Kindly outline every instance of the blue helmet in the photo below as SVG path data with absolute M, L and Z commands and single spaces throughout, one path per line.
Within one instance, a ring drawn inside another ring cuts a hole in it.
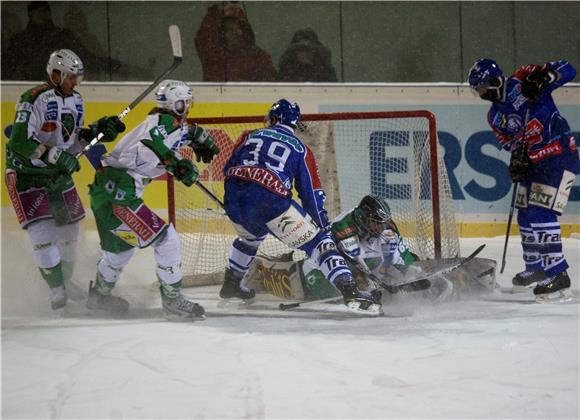
M 499 66 L 493 59 L 486 58 L 482 58 L 475 61 L 475 62 L 469 71 L 468 76 L 468 82 L 471 88 L 475 90 L 482 87 L 489 86 L 497 86 L 497 80 L 503 77 L 503 73 Z
M 285 99 L 280 99 L 272 105 L 267 115 L 268 119 L 276 118 L 277 122 L 283 124 L 288 125 L 294 127 L 298 127 L 301 114 L 299 106 L 295 103 L 291 103 Z

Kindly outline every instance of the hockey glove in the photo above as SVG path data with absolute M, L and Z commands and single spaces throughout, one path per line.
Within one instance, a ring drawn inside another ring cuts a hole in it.
M 531 100 L 535 100 L 543 91 L 550 82 L 554 81 L 557 77 L 555 73 L 551 71 L 544 67 L 540 68 L 537 68 L 527 75 L 525 79 L 522 83 L 522 94 L 527 98 Z
M 102 132 L 104 136 L 101 140 L 103 142 L 109 142 L 113 141 L 117 138 L 118 134 L 124 132 L 126 128 L 125 124 L 116 116 L 112 116 L 110 117 L 104 117 L 89 125 L 88 129 L 82 129 L 80 136 L 83 140 L 89 142 L 101 132 Z
M 509 167 L 509 171 L 512 182 L 517 183 L 522 181 L 526 179 L 529 174 L 531 167 L 531 162 L 528 156 L 527 152 L 527 148 L 524 143 L 520 143 L 512 153 Z
M 178 180 L 188 187 L 192 186 L 198 178 L 199 173 L 196 167 L 193 162 L 188 159 L 183 159 L 179 160 L 175 160 L 174 164 L 168 166 L 167 168 L 175 177 Z
M 210 163 L 215 155 L 219 154 L 219 149 L 214 140 L 205 129 L 198 125 L 195 124 L 189 127 L 189 138 L 191 141 L 191 146 L 195 153 L 197 162 L 201 160 L 205 163 Z
M 79 170 L 80 166 L 78 161 L 75 156 L 63 150 L 54 147 L 47 153 L 46 162 L 52 164 L 61 171 L 70 174 Z

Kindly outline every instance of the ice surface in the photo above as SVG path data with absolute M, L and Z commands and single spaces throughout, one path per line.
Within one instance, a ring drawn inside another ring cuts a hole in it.
M 71 302 L 67 317 L 50 311 L 45 287 L 34 265 L 26 236 L 3 218 L 2 253 L 2 418 L 191 418 L 579 418 L 579 272 L 580 240 L 576 238 L 563 241 L 573 283 L 574 301 L 569 304 L 535 304 L 531 294 L 496 294 L 488 300 L 453 302 L 435 306 L 408 302 L 385 307 L 388 317 L 366 319 L 345 315 L 337 304 L 279 313 L 271 300 L 257 301 L 253 310 L 217 309 L 216 287 L 186 290 L 208 309 L 208 320 L 191 324 L 170 323 L 162 319 L 158 293 L 153 286 L 154 268 L 152 249 L 139 251 L 126 270 L 116 291 L 132 303 L 131 317 L 124 320 L 93 319 L 84 314 L 82 304 Z M 84 233 L 74 282 L 85 287 L 93 276 L 98 253 L 98 239 L 94 230 Z M 489 244 L 480 256 L 500 260 L 504 238 L 461 240 L 462 254 L 466 255 L 483 242 Z M 519 239 L 515 236 L 510 239 L 508 267 L 498 282 L 507 287 L 514 273 L 521 270 Z

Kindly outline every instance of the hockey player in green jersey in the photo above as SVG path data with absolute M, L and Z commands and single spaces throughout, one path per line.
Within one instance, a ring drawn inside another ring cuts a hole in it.
M 188 321 L 205 317 L 203 307 L 183 296 L 181 292 L 182 283 L 180 239 L 173 225 L 168 224 L 145 205 L 142 199 L 143 190 L 152 179 L 168 172 L 187 186 L 193 185 L 198 177 L 198 171 L 192 161 L 180 155 L 179 150 L 184 146 L 192 147 L 198 159 L 208 164 L 219 151 L 213 140 L 206 130 L 196 125 L 186 125 L 186 118 L 193 101 L 191 89 L 183 82 L 174 80 L 164 80 L 156 92 L 157 107 L 153 109 L 142 123 L 126 134 L 111 152 L 101 158 L 103 168 L 97 171 L 94 182 L 90 187 L 91 207 L 95 216 L 101 243 L 102 256 L 97 266 L 96 281 L 91 283 L 87 305 L 89 309 L 100 310 L 117 315 L 127 313 L 128 301 L 110 294 L 120 274 L 137 248 L 153 247 L 156 264 L 156 274 L 159 281 L 163 311 L 167 319 Z
M 363 197 L 358 206 L 339 215 L 332 222 L 332 233 L 339 251 L 345 258 L 355 273 L 361 274 L 372 284 L 369 275 L 382 280 L 388 285 L 389 280 L 403 280 L 406 268 L 419 259 L 416 255 L 412 253 L 391 217 L 390 209 L 385 200 L 378 196 L 373 194 Z M 321 285 L 325 282 L 318 276 L 314 266 L 307 260 L 303 267 L 306 279 L 306 286 L 309 290 L 311 297 L 315 299 L 324 298 L 328 292 L 328 288 Z M 316 290 L 320 288 L 320 295 Z
M 6 185 L 21 228 L 26 230 L 32 244 L 34 258 L 42 276 L 48 285 L 51 308 L 56 309 L 64 307 L 67 301 L 67 288 L 72 297 L 74 284 L 70 282 L 74 263 L 76 242 L 79 232 L 79 221 L 86 215 L 71 175 L 80 168 L 75 155 L 101 131 L 104 135 L 103 141 L 113 141 L 126 127 L 117 117 L 104 117 L 84 129 L 84 105 L 82 96 L 74 89 L 81 83 L 84 71 L 83 63 L 75 53 L 64 48 L 51 53 L 47 65 L 48 81 L 25 92 L 16 106 L 16 114 L 7 148 L 6 173 Z

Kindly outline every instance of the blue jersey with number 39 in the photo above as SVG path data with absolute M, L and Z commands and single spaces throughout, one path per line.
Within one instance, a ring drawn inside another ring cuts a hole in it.
M 276 126 L 260 129 L 252 132 L 240 141 L 224 168 L 225 178 L 235 178 L 260 185 L 271 193 L 270 198 L 290 201 L 292 193 L 292 184 L 296 189 L 304 209 L 320 227 L 327 227 L 328 219 L 324 205 L 325 195 L 322 188 L 313 152 L 295 136 L 292 128 L 278 123 Z M 248 197 L 248 200 L 259 200 L 265 197 Z

